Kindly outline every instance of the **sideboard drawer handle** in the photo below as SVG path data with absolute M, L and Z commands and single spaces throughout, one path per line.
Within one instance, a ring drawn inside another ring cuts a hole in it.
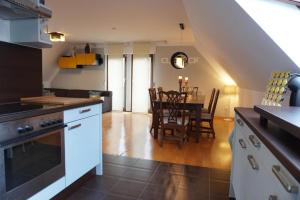
M 259 148 L 260 147 L 260 143 L 258 139 L 253 135 L 251 135 L 250 134 L 249 139 L 253 145 L 254 147 Z
M 70 130 L 71 130 L 81 127 L 81 124 L 77 124 L 77 125 L 72 126 L 67 129 Z
M 252 155 L 248 155 L 248 157 L 247 157 L 250 164 L 253 170 L 258 170 L 259 168 L 258 164 L 257 164 L 255 159 Z
M 239 139 L 240 146 L 244 149 L 248 148 L 247 147 L 246 144 L 243 139 Z
M 290 182 L 286 175 L 282 172 L 281 167 L 277 165 L 275 165 L 272 167 L 272 171 L 281 184 L 285 189 L 287 192 L 292 193 L 298 193 L 298 187 L 294 185 L 291 183 Z
M 241 126 L 244 126 L 244 124 L 241 119 L 237 119 L 237 123 Z
M 86 113 L 91 111 L 91 109 L 89 107 L 88 109 L 84 109 L 79 111 L 80 114 Z
M 273 195 L 270 195 L 268 199 L 269 200 L 278 200 L 277 196 Z

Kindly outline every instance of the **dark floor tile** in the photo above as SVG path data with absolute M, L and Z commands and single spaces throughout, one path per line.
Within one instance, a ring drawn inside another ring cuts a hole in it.
M 120 180 L 113 188 L 111 193 L 114 194 L 120 195 L 124 195 L 132 197 L 138 198 L 139 196 L 143 191 L 146 185 L 145 183 L 136 181 L 126 180 Z
M 180 176 L 178 175 L 171 174 L 167 171 L 158 171 L 154 173 L 150 180 L 150 183 L 153 184 L 161 185 L 165 186 L 174 185 L 177 187 L 179 184 L 180 180 Z
M 103 155 L 103 162 L 106 163 L 113 163 L 114 159 L 118 158 L 117 157 L 116 155 L 104 154 Z
M 186 190 L 188 192 L 193 192 L 197 191 L 198 194 L 202 194 L 208 195 L 209 193 L 209 180 L 207 179 L 203 179 L 196 177 L 192 177 L 182 176 L 180 181 L 179 188 L 182 189 Z
M 121 156 L 117 156 L 113 161 L 112 159 L 112 163 L 115 164 L 126 166 L 133 166 L 137 163 L 138 159 L 134 158 L 132 158 Z
M 78 191 L 73 194 L 68 198 L 66 199 L 69 200 L 103 200 L 105 197 L 106 196 L 102 193 L 89 190 L 81 189 L 78 190 Z
M 216 181 L 211 180 L 210 182 L 210 186 L 211 196 L 214 197 L 220 197 L 218 196 L 228 197 L 229 189 L 229 184 L 228 182 Z
M 211 174 L 210 178 L 213 180 L 220 181 L 229 182 L 230 180 L 230 171 L 226 170 L 215 169 L 211 169 Z
M 103 167 L 103 173 L 104 175 L 113 176 L 120 176 L 124 175 L 124 174 L 128 168 L 117 165 L 111 164 L 104 164 Z
M 232 199 L 226 196 L 222 196 L 216 197 L 213 196 L 209 199 L 214 200 L 235 200 L 233 199 Z
M 146 169 L 154 170 L 158 167 L 159 163 L 158 161 L 147 160 L 141 159 L 137 161 L 134 165 L 134 167 Z
M 209 200 L 209 195 L 208 193 L 204 194 L 200 193 L 196 190 L 191 191 L 189 190 L 182 189 L 178 189 L 175 200 Z
M 95 177 L 89 180 L 83 187 L 83 188 L 100 192 L 107 193 L 111 191 L 113 187 L 119 180 L 119 178 L 118 177 L 102 176 L 95 176 Z
M 199 167 L 191 166 L 185 166 L 185 175 L 187 176 L 198 177 L 204 179 L 209 179 L 210 171 L 210 169 L 208 168 Z
M 169 172 L 173 174 L 181 175 L 185 175 L 186 173 L 186 166 L 184 165 L 172 164 L 169 169 Z
M 130 168 L 132 169 L 128 169 L 122 177 L 123 177 L 134 180 L 146 182 L 149 181 L 153 173 L 153 171 L 152 170 L 140 169 L 134 168 Z
M 108 194 L 110 195 L 108 195 L 103 199 L 106 200 L 136 200 L 136 198 L 125 196 L 123 194 L 123 196 Z
M 159 185 L 149 184 L 145 189 L 140 198 L 142 200 L 174 200 L 176 196 L 177 188 L 177 186 L 175 185 L 167 185 L 163 186 Z

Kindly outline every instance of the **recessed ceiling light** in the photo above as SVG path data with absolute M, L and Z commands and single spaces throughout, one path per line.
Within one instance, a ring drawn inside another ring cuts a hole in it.
M 48 33 L 50 36 L 50 40 L 53 42 L 65 42 L 65 34 L 58 32 L 52 32 Z

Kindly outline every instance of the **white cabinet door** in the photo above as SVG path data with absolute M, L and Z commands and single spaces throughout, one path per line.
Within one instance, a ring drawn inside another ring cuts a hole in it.
M 100 163 L 101 153 L 101 137 L 100 116 L 96 115 L 91 117 L 76 121 L 68 124 L 68 126 L 65 130 L 65 153 L 66 175 L 66 185 L 68 186 L 90 170 Z

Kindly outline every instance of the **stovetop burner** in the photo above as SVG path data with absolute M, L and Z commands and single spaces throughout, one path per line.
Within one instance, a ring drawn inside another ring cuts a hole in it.
M 42 105 L 30 104 L 18 102 L 14 103 L 4 104 L 0 104 L 0 115 L 12 114 L 16 113 L 29 111 L 34 110 L 43 109 L 51 107 L 57 107 L 57 105 Z

